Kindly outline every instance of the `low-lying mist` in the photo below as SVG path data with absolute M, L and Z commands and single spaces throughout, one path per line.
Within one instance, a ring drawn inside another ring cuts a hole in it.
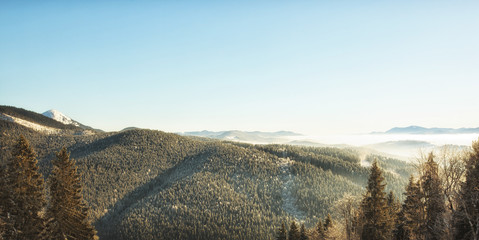
M 477 141 L 479 137 L 479 134 L 353 134 L 349 135 L 335 135 L 313 136 L 298 136 L 290 137 L 292 143 L 315 143 L 342 147 L 351 146 L 365 148 L 384 153 L 389 154 L 400 159 L 408 161 L 413 160 L 421 155 L 421 152 L 425 152 L 432 151 L 444 145 L 450 145 L 460 147 L 467 147 L 471 145 L 473 141 Z
M 339 135 L 308 136 L 294 136 L 290 137 L 291 140 L 302 141 L 308 141 L 334 145 L 341 145 L 343 144 L 355 146 L 360 146 L 397 141 L 419 141 L 426 142 L 438 146 L 447 145 L 470 146 L 472 142 L 478 140 L 479 134 L 474 134 L 361 134 Z

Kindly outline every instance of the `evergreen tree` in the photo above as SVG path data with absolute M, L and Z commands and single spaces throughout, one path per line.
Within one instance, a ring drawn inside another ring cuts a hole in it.
M 318 233 L 318 235 L 320 239 L 324 239 L 325 235 L 325 233 L 324 224 L 323 224 L 321 219 L 319 219 L 316 229 L 316 230 Z
M 7 184 L 9 189 L 11 202 L 6 203 L 10 205 L 7 213 L 9 217 L 8 222 L 11 224 L 12 232 L 7 232 L 8 239 L 38 239 L 40 234 L 43 230 L 43 225 L 42 212 L 45 206 L 44 189 L 44 181 L 42 176 L 38 171 L 36 156 L 28 141 L 21 135 L 19 139 L 14 147 L 12 156 L 7 165 Z
M 333 223 L 332 220 L 331 215 L 328 213 L 327 217 L 324 220 L 324 225 L 323 223 L 321 219 L 320 219 L 316 228 L 317 233 L 318 231 L 318 236 L 320 240 L 327 239 L 328 237 L 329 229 L 332 228 Z
M 308 240 L 308 236 L 307 236 L 304 224 L 302 224 L 300 230 L 300 235 L 299 240 Z
M 297 225 L 294 220 L 291 224 L 288 237 L 289 240 L 299 240 L 300 235 L 300 231 L 299 233 Z
M 278 235 L 276 239 L 279 240 L 287 240 L 287 231 L 284 223 L 284 221 L 278 231 Z
M 393 233 L 396 226 L 398 222 L 398 217 L 400 210 L 400 204 L 397 200 L 392 191 L 391 190 L 387 196 L 387 198 L 388 214 L 391 220 L 387 222 L 389 223 L 387 227 L 388 228 L 393 230 L 393 231 L 390 232 L 391 236 L 388 236 L 388 240 L 393 238 Z
M 330 233 L 333 226 L 333 222 L 330 214 L 328 213 L 327 217 L 325 218 L 323 228 L 323 232 L 320 236 L 320 239 L 328 239 L 330 237 Z
M 364 222 L 362 228 L 361 239 L 368 240 L 382 240 L 389 239 L 392 230 L 389 223 L 390 219 L 387 202 L 386 195 L 384 191 L 385 185 L 383 182 L 384 178 L 381 170 L 378 166 L 376 161 L 374 161 L 371 167 L 366 193 L 361 204 L 361 211 L 363 215 Z
M 53 163 L 53 169 L 49 179 L 50 192 L 51 196 L 50 204 L 48 210 L 48 215 L 51 219 L 48 227 L 52 235 L 52 239 L 83 239 L 87 240 L 96 238 L 96 232 L 88 219 L 88 209 L 83 201 L 82 190 L 79 173 L 77 171 L 74 160 L 71 160 L 65 147 L 57 154 L 57 159 Z
M 391 217 L 395 218 L 399 212 L 400 210 L 400 204 L 394 195 L 395 194 L 391 191 L 390 191 L 387 197 L 387 205 L 388 205 Z
M 445 210 L 445 200 L 444 198 L 442 184 L 438 174 L 438 166 L 434 159 L 434 155 L 430 152 L 428 159 L 424 165 L 423 174 L 421 178 L 421 183 L 423 191 L 424 202 L 425 208 L 425 219 L 424 224 L 422 227 L 422 231 L 423 235 L 426 240 L 433 239 L 443 239 L 445 234 L 446 227 L 444 219 Z
M 466 174 L 465 181 L 462 186 L 461 191 L 458 197 L 458 208 L 454 216 L 454 239 L 470 239 L 479 240 L 479 141 L 475 141 L 472 145 L 473 150 L 467 162 L 466 169 Z
M 422 198 L 419 183 L 411 176 L 405 192 L 406 199 L 405 199 L 398 217 L 398 222 L 395 233 L 395 239 L 420 239 L 420 228 L 423 221 L 423 214 L 424 208 L 421 199 Z
M 404 214 L 401 210 L 398 215 L 398 220 L 396 224 L 395 228 L 393 231 L 393 239 L 396 240 L 409 240 L 409 234 L 406 232 L 405 225 L 406 220 L 405 219 Z
M 328 214 L 325 220 L 324 226 L 324 230 L 327 231 L 328 231 L 331 226 L 332 228 L 332 219 L 330 214 L 328 212 Z
M 363 226 L 365 221 L 363 211 L 362 213 L 362 208 L 361 203 L 362 205 L 363 199 L 360 203 L 360 205 L 357 209 L 353 216 L 351 224 L 351 230 L 352 228 L 351 234 L 351 238 L 354 239 L 360 239 L 360 237 L 362 234 Z

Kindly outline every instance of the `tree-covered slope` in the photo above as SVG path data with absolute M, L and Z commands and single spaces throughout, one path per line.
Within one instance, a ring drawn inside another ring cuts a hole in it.
M 254 145 L 215 141 L 186 137 L 158 131 L 136 129 L 128 131 L 87 135 L 61 134 L 43 134 L 11 122 L 0 120 L 0 143 L 2 164 L 8 158 L 11 144 L 22 133 L 37 151 L 42 173 L 48 177 L 55 154 L 65 145 L 71 153 L 71 158 L 76 160 L 84 189 L 84 198 L 91 210 L 90 216 L 95 223 L 99 236 L 103 239 L 271 239 L 282 221 L 288 222 L 293 219 L 304 221 L 307 227 L 311 227 L 333 209 L 334 203 L 345 194 L 360 194 L 367 179 L 367 169 L 362 166 L 358 153 L 350 149 L 298 147 L 283 145 Z M 403 174 L 386 173 L 387 185 L 399 196 L 406 180 Z M 393 168 L 401 168 L 401 161 L 387 166 Z

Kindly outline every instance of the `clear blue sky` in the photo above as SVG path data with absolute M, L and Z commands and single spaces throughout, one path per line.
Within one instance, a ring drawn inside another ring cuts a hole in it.
M 0 104 L 20 107 L 42 113 L 53 108 L 85 124 L 106 130 L 119 130 L 125 127 L 134 126 L 174 132 L 196 130 L 261 130 L 265 131 L 288 130 L 309 134 L 355 133 L 386 130 L 396 126 L 421 125 L 427 127 L 479 127 L 479 1 L 0 1 Z

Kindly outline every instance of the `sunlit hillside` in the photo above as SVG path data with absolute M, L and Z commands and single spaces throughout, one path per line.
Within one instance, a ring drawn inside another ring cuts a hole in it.
M 371 155 L 361 159 L 357 150 L 326 147 L 302 147 L 287 145 L 258 145 L 185 137 L 170 133 L 150 130 L 133 130 L 118 132 L 83 134 L 75 134 L 75 130 L 59 125 L 62 133 L 46 133 L 6 120 L 0 120 L 1 134 L 2 164 L 9 160 L 11 146 L 21 134 L 29 140 L 37 153 L 41 171 L 45 177 L 49 175 L 54 154 L 63 146 L 67 147 L 78 166 L 84 188 L 83 195 L 91 210 L 90 215 L 101 239 L 148 239 L 169 238 L 192 239 L 272 239 L 279 224 L 293 220 L 304 222 L 307 227 L 313 227 L 319 219 L 333 212 L 334 204 L 346 194 L 360 195 L 366 183 L 368 170 L 364 165 L 376 159 L 385 167 L 388 187 L 400 197 L 411 169 L 404 162 Z M 9 114 L 39 124 L 50 122 L 42 116 L 10 107 Z

